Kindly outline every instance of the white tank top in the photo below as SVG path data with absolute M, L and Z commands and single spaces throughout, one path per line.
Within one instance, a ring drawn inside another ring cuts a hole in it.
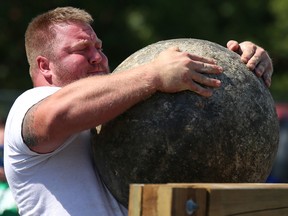
M 6 122 L 4 148 L 4 165 L 7 179 L 19 209 L 19 213 L 24 216 L 28 215 L 55 216 L 75 215 L 118 216 L 127 215 L 127 209 L 118 203 L 104 185 L 99 177 L 98 173 L 94 169 L 91 152 L 90 135 L 90 131 L 84 131 L 71 137 L 58 149 L 51 153 L 43 154 L 39 154 L 30 150 L 23 141 L 21 134 L 21 127 L 24 116 L 28 109 L 36 103 L 60 89 L 55 87 L 38 87 L 27 91 L 20 96 L 15 102 L 11 109 Z

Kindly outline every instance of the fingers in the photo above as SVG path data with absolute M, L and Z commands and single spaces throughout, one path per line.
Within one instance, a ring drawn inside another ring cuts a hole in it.
M 217 79 L 207 77 L 207 76 L 197 73 L 193 73 L 192 78 L 193 76 L 193 81 L 208 87 L 212 87 L 216 88 L 221 86 L 221 81 Z
M 244 54 L 243 52 L 243 56 L 241 56 L 241 59 L 245 59 L 247 67 L 252 71 L 257 68 L 255 67 L 263 60 L 265 53 L 265 51 L 261 48 L 256 48 L 258 47 L 254 45 L 247 48 L 247 52 L 246 50 Z M 256 75 L 262 76 L 263 72 L 261 72 L 261 70 L 258 71 L 262 73 Z M 262 63 L 263 69 L 265 69 L 264 65 Z M 262 68 L 261 66 L 260 69 Z
M 250 70 L 254 70 L 257 76 L 260 77 L 265 73 L 266 68 L 268 68 L 270 63 L 270 60 L 268 56 L 267 57 L 265 53 L 262 53 L 256 52 L 249 61 L 248 60 L 247 66 Z
M 213 91 L 211 88 L 217 88 L 221 86 L 221 82 L 220 80 L 208 77 L 204 74 L 199 73 L 195 71 L 191 71 L 189 74 L 189 78 L 187 79 L 186 80 L 187 85 L 189 90 L 193 91 L 200 95 L 205 97 L 209 97 L 212 95 Z
M 263 60 L 259 62 L 255 69 L 255 72 L 258 77 L 262 77 L 267 87 L 270 87 L 271 85 L 272 76 L 273 72 L 273 67 L 272 62 L 269 56 L 266 56 L 262 58 Z
M 242 50 L 241 59 L 247 66 L 250 70 L 254 70 L 255 66 L 259 63 L 260 58 L 259 57 L 260 54 L 258 49 L 257 49 L 258 47 L 254 44 L 250 42 L 244 42 L 240 44 L 241 50 Z M 255 55 L 256 53 L 257 50 L 257 55 Z
M 201 96 L 208 97 L 212 95 L 213 89 L 221 86 L 221 81 L 207 76 L 207 74 L 218 74 L 223 71 L 222 67 L 216 65 L 216 60 L 199 56 L 184 51 L 180 51 L 178 47 L 170 47 L 165 51 L 161 52 L 158 57 L 154 60 L 153 65 L 157 72 L 155 73 L 159 76 L 158 80 L 160 80 L 158 90 L 164 92 L 177 92 L 185 90 L 189 90 L 195 92 Z
M 169 47 L 167 50 L 173 51 L 177 51 L 180 52 L 180 51 L 179 47 L 175 46 L 171 46 L 173 47 Z
M 191 53 L 186 52 L 182 52 L 182 54 L 187 56 L 190 60 L 188 63 L 188 67 L 193 71 L 196 71 L 200 73 L 214 74 L 218 74 L 222 72 L 223 70 L 224 69 L 220 66 L 215 64 L 217 63 L 216 60 L 213 59 L 191 54 Z
M 220 80 L 215 79 L 206 77 L 204 75 L 200 75 L 202 76 L 201 78 L 199 77 L 195 79 L 192 79 L 189 83 L 189 89 L 194 92 L 200 95 L 205 97 L 209 97 L 212 96 L 213 92 L 213 90 L 209 88 L 206 88 L 209 86 L 214 88 L 216 87 L 220 87 L 221 83 Z M 197 81 L 198 79 L 198 83 Z
M 241 50 L 238 42 L 234 40 L 231 40 L 227 42 L 227 47 L 228 49 L 237 53 L 241 55 L 242 53 L 242 51 Z
M 238 43 L 237 41 L 232 41 L 232 40 L 227 43 L 228 50 L 229 49 L 237 53 L 241 56 L 241 60 L 245 63 L 250 70 L 255 72 L 255 73 L 258 77 L 262 77 L 265 83 L 269 88 L 271 84 L 271 79 L 273 72 L 273 68 L 272 61 L 269 56 L 267 52 L 262 48 L 251 42 L 247 41 L 243 42 L 239 44 Z
M 192 54 L 187 52 L 183 52 L 182 51 L 183 55 L 187 55 L 190 59 L 188 66 L 190 70 L 190 79 L 188 83 L 189 89 L 204 97 L 208 97 L 212 96 L 213 92 L 212 88 L 217 88 L 221 86 L 221 81 L 217 79 L 211 78 L 205 75 L 206 74 L 220 74 L 223 70 L 222 66 L 216 65 L 216 60 L 195 55 Z M 207 88 L 207 87 L 211 87 L 211 88 Z
M 190 63 L 190 64 L 189 68 L 194 71 L 196 71 L 200 73 L 213 74 L 221 74 L 219 73 L 223 72 L 223 68 L 220 66 L 213 64 L 201 62 L 195 61 L 191 62 Z
M 205 88 L 198 84 L 194 82 L 193 81 L 190 85 L 190 90 L 202 96 L 207 97 L 211 97 L 213 93 L 212 89 Z
M 215 64 L 217 63 L 215 59 L 209 58 L 204 57 L 192 54 L 187 52 L 182 52 L 187 55 L 191 60 L 200 62 L 205 63 L 211 64 Z
M 182 51 L 178 48 L 180 47 L 171 47 L 167 49 L 171 51 L 176 51 L 184 55 L 185 55 L 191 59 L 191 60 L 196 61 L 212 64 L 216 64 L 217 63 L 215 59 L 204 57 L 190 53 L 185 51 Z
M 178 49 L 180 55 L 181 55 L 185 56 L 189 58 L 189 60 L 187 64 L 190 70 L 192 71 L 196 71 L 200 73 L 214 74 L 218 74 L 222 72 L 223 72 L 223 68 L 220 66 L 215 64 L 217 63 L 215 59 L 209 58 L 204 57 L 192 54 L 188 52 L 182 52 Z M 177 47 L 173 47 L 170 49 L 177 49 Z
M 266 86 L 270 87 L 271 83 L 271 79 L 273 71 L 273 68 L 272 61 L 269 56 L 267 52 L 262 48 L 257 46 L 253 46 L 253 50 L 252 48 L 251 53 L 247 58 L 252 57 L 248 60 L 247 65 L 247 67 L 252 71 L 254 71 L 257 77 L 262 77 L 266 85 Z

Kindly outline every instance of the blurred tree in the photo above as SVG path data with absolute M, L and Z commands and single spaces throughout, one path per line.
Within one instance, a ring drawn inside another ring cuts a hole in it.
M 274 19 L 273 25 L 269 26 L 271 28 L 268 28 L 270 37 L 272 40 L 273 45 L 272 47 L 274 52 L 274 49 L 277 53 L 278 51 L 278 56 L 283 57 L 287 59 L 288 53 L 288 12 L 287 14 L 288 8 L 288 2 L 285 0 L 272 0 L 274 1 L 270 1 L 269 7 L 273 15 Z

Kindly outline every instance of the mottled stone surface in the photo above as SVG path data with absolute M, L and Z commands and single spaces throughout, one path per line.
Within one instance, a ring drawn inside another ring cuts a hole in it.
M 278 144 L 279 134 L 278 122 L 273 100 L 268 90 L 261 79 L 257 78 L 240 60 L 238 55 L 217 44 L 207 41 L 192 39 L 178 39 L 174 40 L 161 41 L 141 49 L 132 55 L 116 68 L 115 72 L 133 67 L 151 60 L 161 51 L 171 46 L 177 45 L 180 49 L 203 56 L 214 58 L 224 69 L 224 73 L 220 75 L 213 75 L 222 80 L 222 87 L 214 91 L 214 95 L 208 99 L 188 91 L 175 94 L 158 93 L 147 100 L 133 107 L 125 113 L 114 120 L 102 126 L 101 133 L 93 136 L 94 160 L 104 182 L 115 197 L 126 206 L 128 202 L 129 188 L 129 183 L 161 183 L 224 182 L 263 182 L 269 174 Z

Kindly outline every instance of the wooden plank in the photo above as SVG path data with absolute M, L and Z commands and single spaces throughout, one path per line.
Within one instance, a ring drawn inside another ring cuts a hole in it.
M 287 216 L 288 214 L 288 209 L 286 208 L 282 209 L 270 209 L 272 210 L 267 209 L 264 211 L 259 211 L 246 213 L 234 214 L 229 216 Z
M 129 209 L 128 215 L 131 216 L 141 216 L 142 214 L 142 197 L 143 185 L 142 185 L 135 184 L 130 186 L 129 199 L 128 209 Z
M 171 215 L 172 201 L 172 196 L 173 198 L 172 192 L 172 188 L 166 185 L 159 185 L 158 191 L 157 194 L 158 197 L 157 202 L 157 216 L 173 216 Z
M 184 187 L 182 188 L 173 188 L 172 199 L 172 216 L 178 216 L 183 215 L 187 216 L 191 215 L 196 216 L 206 216 L 207 210 L 207 193 L 206 189 L 202 189 L 200 188 L 196 189 L 189 187 Z
M 138 212 L 141 212 L 140 216 L 170 216 L 191 215 L 187 213 L 186 209 L 187 201 L 197 202 L 198 207 L 196 212 L 192 215 L 196 216 L 206 216 L 206 189 L 199 189 L 195 190 L 192 188 L 188 188 L 184 186 L 179 188 L 175 188 L 168 185 L 164 184 L 162 185 L 146 185 L 142 186 L 142 211 L 136 211 L 129 206 L 129 216 L 139 216 Z M 136 203 L 131 201 L 128 203 Z M 132 193 L 133 191 L 129 192 Z M 136 186 L 139 187 L 139 185 Z
M 158 189 L 160 185 L 144 185 L 143 190 L 142 201 L 143 199 L 142 206 L 142 215 L 140 216 L 154 216 L 159 215 L 157 211 L 158 193 Z
M 253 187 L 252 188 L 250 184 L 248 187 L 242 187 L 237 186 L 236 188 L 222 188 L 224 189 L 216 188 L 209 188 L 209 201 L 210 203 L 208 216 L 227 215 L 246 215 L 253 214 L 257 212 L 263 214 L 271 210 L 275 210 L 274 211 L 273 215 L 284 215 L 279 213 L 277 213 L 277 209 L 281 209 L 282 212 L 286 207 L 288 210 L 288 190 L 287 185 L 285 188 L 281 187 L 275 187 L 267 185 L 267 187 L 257 186 Z M 266 215 L 270 215 L 268 212 Z
M 178 188 L 170 187 L 172 186 L 165 184 L 159 185 L 153 185 L 133 185 L 130 187 L 129 206 L 129 216 L 162 216 L 187 215 L 186 207 L 187 201 L 193 201 L 198 203 L 197 211 L 192 215 L 196 216 L 206 216 L 206 189 L 199 189 L 195 190 L 192 188 L 188 188 L 185 186 Z M 140 198 L 143 201 L 139 201 Z M 139 189 L 142 188 L 142 190 Z
M 288 184 L 230 184 L 192 183 L 194 184 L 158 184 L 136 185 L 131 185 L 130 189 L 129 206 L 129 216 L 185 216 L 189 215 L 198 216 L 252 216 L 279 216 L 288 215 Z M 197 204 L 198 208 L 195 212 L 191 212 L 187 206 L 188 203 Z

